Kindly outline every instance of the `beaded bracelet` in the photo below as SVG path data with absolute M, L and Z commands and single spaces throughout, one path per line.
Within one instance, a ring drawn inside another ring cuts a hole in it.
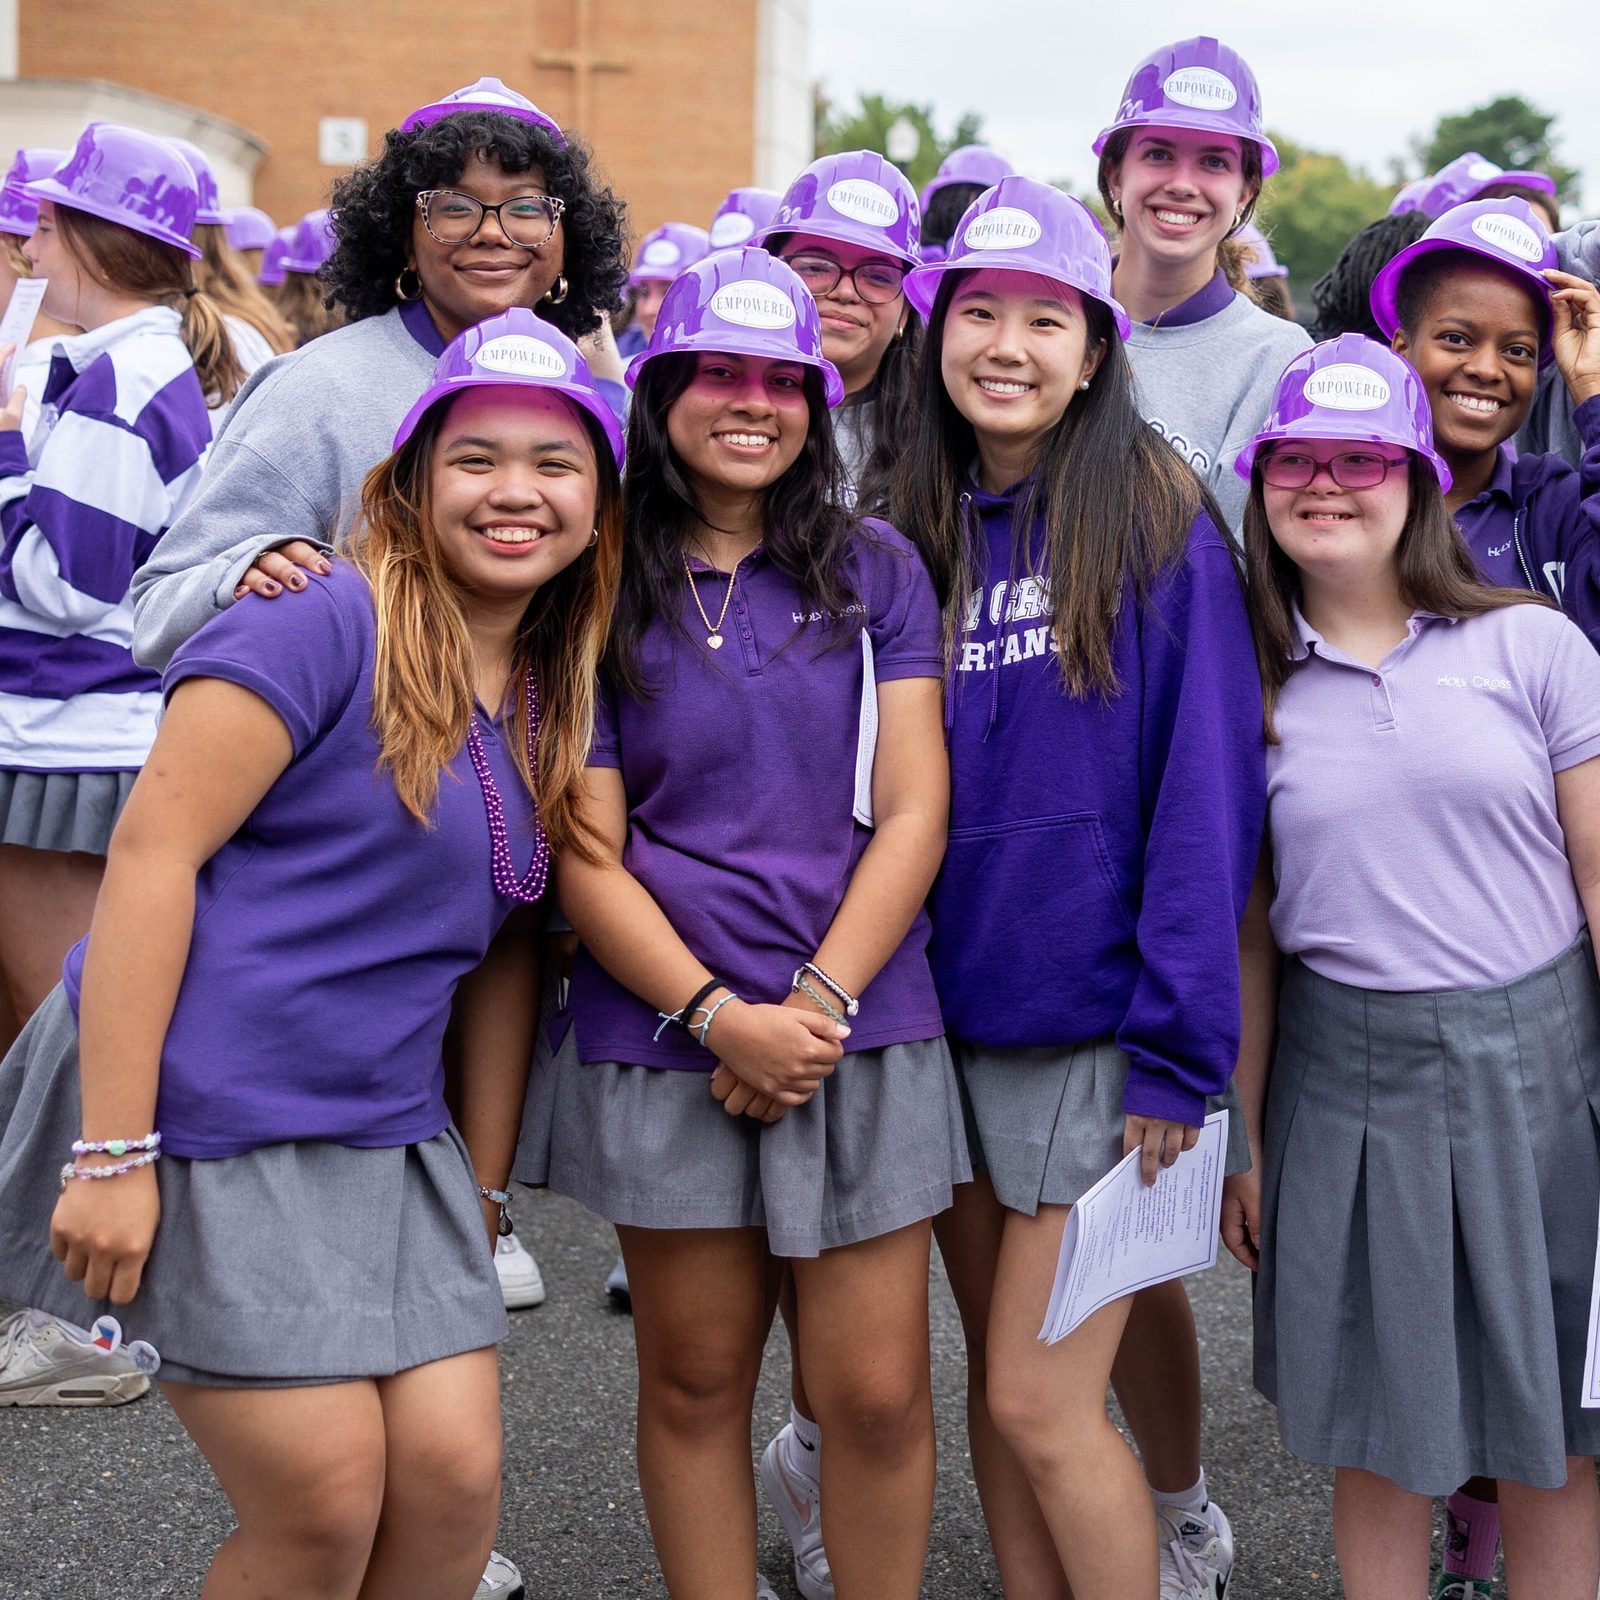
M 60 1187 L 64 1190 L 69 1179 L 91 1180 L 117 1177 L 154 1163 L 160 1156 L 160 1149 L 152 1149 L 129 1159 L 112 1165 L 83 1168 L 79 1168 L 71 1161 L 60 1170 Z
M 830 998 L 811 983 L 807 969 L 803 968 L 795 974 L 791 992 L 804 995 L 821 1011 L 837 1024 L 842 1025 L 846 1024 L 846 1014 L 833 1004 Z
M 143 1138 L 127 1140 L 117 1139 L 102 1141 L 77 1140 L 71 1144 L 71 1152 L 75 1157 L 91 1154 L 108 1154 L 119 1158 L 130 1152 L 154 1151 L 161 1145 L 161 1134 L 157 1131 Z
M 515 1229 L 509 1214 L 508 1207 L 512 1197 L 509 1191 L 501 1190 L 478 1185 L 477 1191 L 480 1197 L 498 1205 L 499 1215 L 496 1226 L 498 1236 L 503 1237 L 509 1236 Z
M 859 1002 L 854 996 L 813 962 L 807 961 L 801 968 L 801 973 L 808 973 L 815 978 L 836 996 L 846 1015 L 854 1017 L 859 1011 Z

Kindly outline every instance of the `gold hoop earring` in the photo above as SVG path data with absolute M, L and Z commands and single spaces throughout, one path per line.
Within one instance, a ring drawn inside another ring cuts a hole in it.
M 568 297 L 569 287 L 568 282 L 563 274 L 558 274 L 555 285 L 542 296 L 541 300 L 554 306 L 558 306 L 564 303 Z
M 422 292 L 422 283 L 419 275 L 414 268 L 405 267 L 397 276 L 393 285 L 398 300 L 408 303 L 420 299 Z M 409 274 L 415 285 L 411 291 L 407 292 L 406 281 Z
M 600 535 L 597 527 L 592 530 L 590 538 L 588 542 L 588 547 L 592 548 L 597 545 Z

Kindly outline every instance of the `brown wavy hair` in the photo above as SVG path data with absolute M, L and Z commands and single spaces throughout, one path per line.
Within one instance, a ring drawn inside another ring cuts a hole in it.
M 372 724 L 381 746 L 380 765 L 389 772 L 403 805 L 421 822 L 430 826 L 441 772 L 462 751 L 474 710 L 471 642 L 458 586 L 450 575 L 433 529 L 431 494 L 433 448 L 450 405 L 435 406 L 409 440 L 365 477 L 361 517 L 346 549 L 372 588 L 378 624 Z M 598 466 L 597 541 L 530 599 L 516 638 L 508 687 L 510 749 L 554 851 L 569 851 L 588 862 L 599 861 L 598 839 L 583 819 L 579 800 L 594 726 L 598 670 L 606 646 L 622 568 L 622 496 L 611 447 L 581 411 Z M 531 673 L 539 692 L 542 714 L 535 771 L 528 762 L 526 684 Z
M 191 259 L 176 247 L 66 205 L 54 207 L 54 221 L 64 243 L 82 268 L 103 285 L 177 309 L 181 317 L 180 335 L 191 356 L 208 407 L 230 402 L 245 378 L 219 305 L 197 285 Z
M 326 287 L 318 276 L 287 270 L 282 283 L 276 287 L 273 304 L 292 329 L 296 348 L 342 325 L 346 321 L 343 309 L 328 300 Z
M 1253 257 L 1250 248 L 1237 237 L 1238 233 L 1252 218 L 1261 193 L 1263 174 L 1260 146 L 1251 139 L 1240 138 L 1241 173 L 1246 189 L 1246 196 L 1238 221 L 1217 246 L 1216 263 L 1223 271 L 1230 286 L 1236 291 L 1248 293 L 1247 267 Z M 1110 185 L 1110 174 L 1120 167 L 1136 129 L 1120 128 L 1109 136 L 1101 154 L 1097 177 L 1099 193 L 1106 212 L 1121 227 L 1121 212 L 1114 202 Z
M 218 306 L 225 315 L 233 315 L 259 332 L 276 354 L 284 354 L 296 348 L 296 334 L 287 320 L 275 309 L 249 271 L 241 254 L 229 242 L 224 224 L 198 224 L 191 237 L 203 253 L 195 271 L 199 286 Z
M 1547 598 L 1528 590 L 1504 588 L 1484 583 L 1448 510 L 1433 467 L 1422 456 L 1410 454 L 1408 514 L 1395 552 L 1402 600 L 1411 608 L 1458 620 L 1517 604 L 1553 605 Z M 1247 578 L 1247 603 L 1263 691 L 1265 736 L 1269 744 L 1279 743 L 1273 720 L 1277 699 L 1294 666 L 1289 653 L 1296 640 L 1293 609 L 1303 595 L 1298 568 L 1273 537 L 1264 504 L 1262 467 L 1265 451 L 1256 458 L 1243 519 L 1243 539 Z

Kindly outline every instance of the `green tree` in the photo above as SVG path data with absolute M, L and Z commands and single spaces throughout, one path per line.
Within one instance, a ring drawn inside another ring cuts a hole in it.
M 863 95 L 855 108 L 836 107 L 819 88 L 814 91 L 815 146 L 818 156 L 863 148 L 888 156 L 889 131 L 901 118 L 915 130 L 918 141 L 917 153 L 911 160 L 896 162 L 918 192 L 932 179 L 945 156 L 956 147 L 982 141 L 981 119 L 975 112 L 962 113 L 949 136 L 942 136 L 933 123 L 933 106 L 893 102 L 878 94 Z
M 1308 149 L 1274 133 L 1281 164 L 1277 173 L 1267 180 L 1257 211 L 1257 222 L 1269 236 L 1277 259 L 1289 268 L 1294 285 L 1305 289 L 1332 266 L 1350 238 L 1363 227 L 1386 214 L 1393 187 L 1372 178 L 1363 168 L 1350 166 L 1340 155 Z
M 1559 161 L 1555 152 L 1554 116 L 1540 111 L 1520 96 L 1506 95 L 1463 113 L 1441 117 L 1430 140 L 1418 144 L 1417 153 L 1423 172 L 1433 173 L 1463 154 L 1473 151 L 1508 169 L 1543 172 L 1557 181 L 1560 198 L 1576 201 L 1577 171 Z

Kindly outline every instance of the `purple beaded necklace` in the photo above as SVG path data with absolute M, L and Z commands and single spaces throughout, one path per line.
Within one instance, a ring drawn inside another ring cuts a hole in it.
M 542 823 L 535 814 L 535 840 L 532 860 L 528 871 L 520 880 L 516 877 L 505 823 L 504 806 L 488 763 L 475 711 L 469 723 L 467 743 L 470 758 L 482 791 L 491 844 L 491 876 L 496 891 L 502 896 L 526 903 L 536 902 L 545 891 L 550 861 L 549 842 Z M 525 676 L 525 697 L 527 716 L 527 749 L 530 770 L 537 771 L 537 739 L 542 715 L 534 675 L 530 670 Z

